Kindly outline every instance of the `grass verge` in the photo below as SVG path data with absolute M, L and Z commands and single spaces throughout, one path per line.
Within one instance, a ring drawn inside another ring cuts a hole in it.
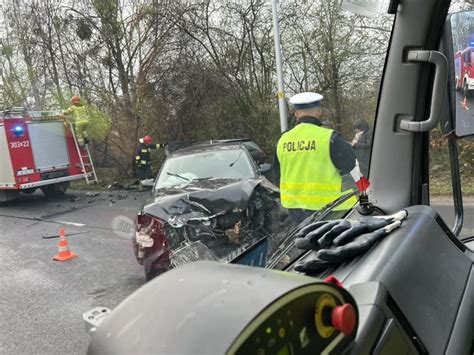
M 452 195 L 452 188 L 451 177 L 449 173 L 445 174 L 433 174 L 430 178 L 430 191 L 431 195 Z M 474 176 L 469 176 L 461 175 L 461 184 L 462 188 L 463 196 L 474 196 Z

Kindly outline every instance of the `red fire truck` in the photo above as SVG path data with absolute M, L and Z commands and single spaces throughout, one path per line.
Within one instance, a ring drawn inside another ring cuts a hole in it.
M 462 90 L 462 95 L 467 96 L 471 90 L 474 90 L 474 48 L 468 47 L 461 51 L 456 52 L 454 58 L 455 69 L 456 89 L 458 90 Z
M 20 192 L 28 194 L 33 193 L 38 187 L 48 196 L 62 194 L 68 189 L 71 180 L 84 179 L 88 182 L 98 181 L 88 147 L 80 147 L 73 132 L 72 128 L 64 119 L 59 112 L 29 112 L 13 109 L 0 116 L 0 203 L 16 198 Z

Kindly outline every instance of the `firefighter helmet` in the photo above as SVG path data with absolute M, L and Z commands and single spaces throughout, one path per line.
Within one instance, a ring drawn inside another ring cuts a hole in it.
M 80 102 L 81 100 L 79 95 L 75 95 L 71 97 L 71 103 L 74 104 L 80 104 Z
M 153 140 L 151 136 L 147 135 L 146 134 L 143 138 L 143 142 L 146 144 L 151 144 Z

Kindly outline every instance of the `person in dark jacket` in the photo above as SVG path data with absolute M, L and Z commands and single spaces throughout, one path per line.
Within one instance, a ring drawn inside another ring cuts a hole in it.
M 140 143 L 137 149 L 135 158 L 137 175 L 140 180 L 151 179 L 153 176 L 151 166 L 151 149 L 165 148 L 165 144 L 153 144 L 152 142 L 153 140 L 151 136 L 147 135 L 140 139 Z
M 358 119 L 353 123 L 353 127 L 356 132 L 351 144 L 356 154 L 357 159 L 359 162 L 361 171 L 365 177 L 367 176 L 369 164 L 371 145 L 372 147 L 372 133 L 370 127 L 368 123 L 365 119 Z

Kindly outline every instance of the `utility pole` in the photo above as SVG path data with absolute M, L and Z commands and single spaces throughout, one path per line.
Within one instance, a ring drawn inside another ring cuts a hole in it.
M 274 33 L 275 54 L 276 62 L 277 77 L 278 87 L 278 92 L 277 94 L 279 106 L 280 120 L 281 132 L 287 131 L 288 127 L 288 118 L 284 90 L 282 65 L 281 52 L 280 37 L 278 17 L 277 2 L 279 0 L 272 0 L 273 27 Z

